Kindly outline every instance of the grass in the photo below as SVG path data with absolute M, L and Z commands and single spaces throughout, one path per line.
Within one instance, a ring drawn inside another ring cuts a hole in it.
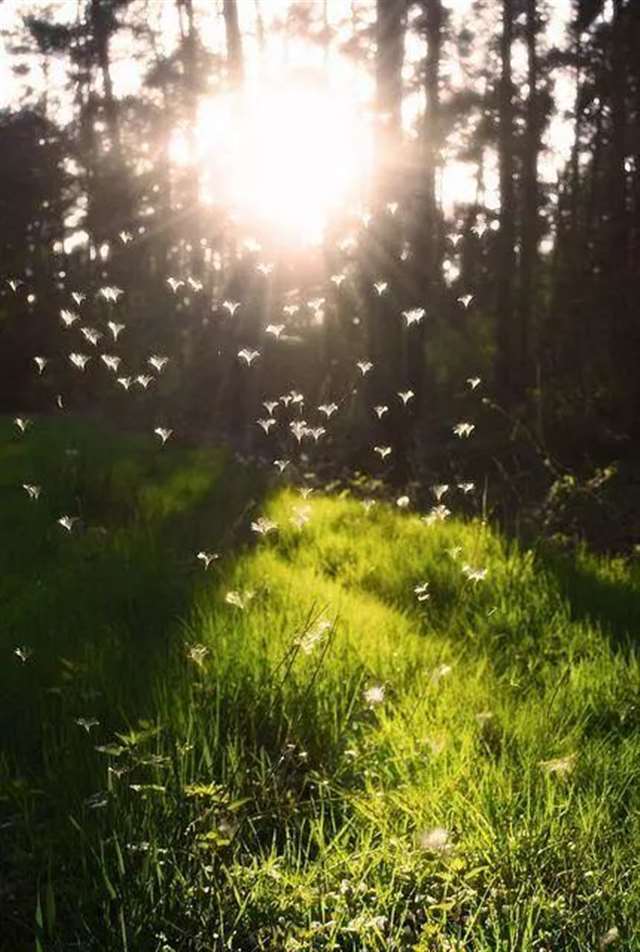
M 81 427 L 37 423 L 20 438 L 8 422 L 0 425 L 1 760 L 0 783 L 2 948 L 13 950 L 354 950 L 551 950 L 640 949 L 640 892 L 637 840 L 640 799 L 640 672 L 630 620 L 640 619 L 640 579 L 632 565 L 582 554 L 559 560 L 508 542 L 480 521 L 426 523 L 383 503 L 368 510 L 355 498 L 315 495 L 304 501 L 294 488 L 267 486 L 263 476 L 215 451 L 182 450 Z M 250 540 L 246 528 L 260 515 L 277 522 L 278 530 Z M 206 572 L 194 556 L 200 548 L 219 550 L 222 557 Z M 82 517 L 71 534 L 55 523 L 64 512 Z M 484 581 L 469 581 L 463 564 L 488 570 Z M 37 503 L 20 486 L 25 482 L 43 485 Z M 427 580 L 431 598 L 419 603 L 413 588 Z M 27 648 L 23 662 L 12 651 Z

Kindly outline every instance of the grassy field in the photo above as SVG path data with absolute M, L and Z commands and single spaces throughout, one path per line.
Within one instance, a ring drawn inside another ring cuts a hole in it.
M 23 435 L 8 420 L 0 424 L 0 948 L 10 950 L 198 950 L 417 950 L 640 950 L 639 808 L 640 804 L 640 670 L 633 643 L 640 624 L 640 575 L 623 562 L 523 550 L 478 521 L 424 521 L 417 514 L 348 497 L 310 496 L 227 458 L 223 451 L 161 448 L 150 438 L 121 438 L 82 424 L 36 423 Z M 63 515 L 78 516 L 70 532 L 56 521 Z M 220 553 L 207 570 L 197 552 Z M 42 487 L 37 500 L 22 485 Z M 455 511 L 453 489 L 444 500 Z

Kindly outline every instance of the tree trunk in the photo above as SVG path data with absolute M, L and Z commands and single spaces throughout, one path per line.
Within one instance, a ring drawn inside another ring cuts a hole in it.
M 223 11 L 226 39 L 228 72 L 231 85 L 235 88 L 241 88 L 244 78 L 244 66 L 241 34 L 239 25 L 237 0 L 224 0 Z
M 376 196 L 380 204 L 396 197 L 400 174 L 398 156 L 402 135 L 402 106 L 403 92 L 402 71 L 404 55 L 404 39 L 406 0 L 377 0 L 375 79 L 376 83 L 376 101 L 378 113 L 376 128 Z
M 422 168 L 419 173 L 417 212 L 419 216 L 416 229 L 414 285 L 417 300 L 413 303 L 432 309 L 438 308 L 442 262 L 442 221 L 436 193 L 437 177 L 441 160 L 442 136 L 441 128 L 440 75 L 443 19 L 444 12 L 441 0 L 424 0 L 425 34 L 427 45 L 424 82 L 426 101 L 422 135 Z M 426 355 L 425 350 L 427 324 L 424 320 L 411 329 L 411 345 L 407 350 L 407 368 L 410 387 L 415 392 L 415 406 L 418 416 L 424 415 L 426 397 L 425 386 Z
M 515 263 L 515 230 L 514 143 L 514 114 L 511 58 L 513 35 L 513 0 L 502 0 L 502 28 L 500 38 L 501 73 L 499 89 L 499 121 L 498 138 L 500 197 L 499 232 L 497 244 L 497 341 L 498 347 L 496 373 L 499 397 L 504 401 L 512 400 L 516 386 L 517 355 L 513 308 L 513 278 Z
M 115 156 L 121 157 L 121 142 L 118 110 L 114 95 L 110 64 L 109 45 L 110 33 L 104 5 L 102 0 L 91 0 L 91 19 L 103 89 L 103 97 L 106 122 Z
M 528 68 L 528 93 L 526 105 L 526 126 L 524 136 L 522 158 L 522 234 L 520 259 L 519 318 L 519 360 L 521 380 L 524 385 L 532 383 L 533 351 L 532 336 L 536 313 L 538 265 L 538 248 L 540 231 L 538 182 L 537 177 L 540 146 L 540 121 L 537 91 L 538 77 L 538 63 L 536 45 L 538 27 L 537 0 L 526 0 L 526 37 Z
M 633 405 L 636 399 L 628 399 L 637 393 L 637 331 L 630 325 L 627 292 L 629 277 L 628 247 L 627 176 L 626 170 L 627 120 L 626 85 L 628 81 L 627 68 L 627 17 L 623 0 L 615 0 L 611 30 L 610 71 L 611 93 L 611 150 L 609 162 L 609 193 L 610 199 L 608 275 L 609 279 L 611 310 L 613 320 L 612 347 L 612 370 L 618 382 L 622 384 L 620 396 L 627 409 L 628 426 L 637 426 L 639 407 Z

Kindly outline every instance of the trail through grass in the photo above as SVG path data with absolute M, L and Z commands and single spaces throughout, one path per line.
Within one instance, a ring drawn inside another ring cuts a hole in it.
M 2 759 L 0 763 L 2 949 L 183 950 L 585 950 L 640 947 L 640 913 L 637 848 L 640 760 L 638 692 L 640 677 L 634 642 L 640 587 L 634 567 L 585 555 L 559 562 L 508 543 L 480 521 L 426 523 L 417 515 L 320 494 L 303 499 L 294 488 L 266 486 L 264 476 L 228 459 L 223 452 L 178 450 L 85 429 L 38 423 L 21 438 L 5 423 L 0 433 Z M 263 517 L 277 524 L 275 531 L 249 536 L 250 523 Z M 195 556 L 201 548 L 222 553 L 207 571 Z M 70 533 L 55 522 L 65 512 L 81 518 Z M 42 485 L 39 499 L 30 500 L 22 483 Z

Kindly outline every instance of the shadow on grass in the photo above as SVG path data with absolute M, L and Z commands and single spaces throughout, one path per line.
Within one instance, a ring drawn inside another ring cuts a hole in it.
M 43 731 L 51 732 L 46 744 L 66 746 L 65 731 L 56 727 L 61 718 L 96 719 L 106 728 L 121 729 L 124 722 L 151 716 L 152 691 L 172 657 L 180 620 L 187 615 L 205 570 L 195 556 L 200 549 L 224 553 L 236 542 L 250 512 L 265 492 L 265 479 L 253 469 L 233 463 L 225 449 L 160 448 L 152 439 L 123 436 L 74 422 L 36 424 L 19 438 L 9 423 L 0 423 L 0 608 L 3 618 L 0 644 L 5 661 L 0 668 L 0 747 L 15 765 L 36 776 L 43 774 Z M 78 518 L 69 532 L 57 520 L 66 513 Z M 24 485 L 41 487 L 38 499 L 30 498 Z
M 637 567 L 618 559 L 605 560 L 593 557 L 584 551 L 577 554 L 546 554 L 543 558 L 544 569 L 551 573 L 568 605 L 573 619 L 596 625 L 608 638 L 615 649 L 626 650 L 637 647 L 640 637 L 640 573 Z

